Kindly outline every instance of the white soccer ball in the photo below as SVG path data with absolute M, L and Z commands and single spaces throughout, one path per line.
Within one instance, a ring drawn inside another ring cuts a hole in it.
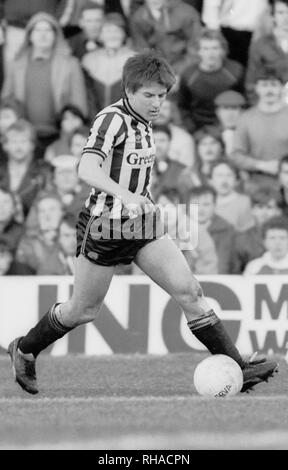
M 221 398 L 230 397 L 239 393 L 243 385 L 243 374 L 239 365 L 231 358 L 225 355 L 219 355 L 214 355 L 205 359 L 197 365 L 194 374 L 194 385 L 198 393 L 201 395 L 213 398 Z

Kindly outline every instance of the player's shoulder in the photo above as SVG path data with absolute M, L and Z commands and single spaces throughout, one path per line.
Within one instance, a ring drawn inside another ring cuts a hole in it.
M 127 114 L 125 107 L 123 103 L 123 99 L 111 104 L 100 111 L 98 112 L 95 119 L 104 115 L 118 115 L 122 117 L 126 116 Z

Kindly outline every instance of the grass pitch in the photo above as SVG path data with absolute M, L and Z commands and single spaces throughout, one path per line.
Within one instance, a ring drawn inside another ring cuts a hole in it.
M 0 449 L 100 449 L 104 450 L 157 449 L 183 450 L 198 449 L 288 449 L 288 366 L 284 360 L 280 360 L 280 373 L 267 384 L 259 384 L 253 393 L 241 394 L 229 399 L 207 399 L 197 395 L 193 385 L 193 373 L 196 366 L 206 355 L 186 355 L 151 356 L 73 357 L 56 358 L 41 356 L 37 363 L 38 377 L 41 393 L 33 397 L 22 391 L 14 382 L 8 357 L 0 357 Z

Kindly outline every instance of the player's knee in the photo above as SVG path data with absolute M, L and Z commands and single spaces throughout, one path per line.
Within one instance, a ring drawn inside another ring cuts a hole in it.
M 75 326 L 77 326 L 94 321 L 96 318 L 100 310 L 101 306 L 101 304 L 96 303 L 96 304 L 92 306 L 77 304 L 79 305 L 74 305 L 72 309 L 72 316 Z
M 203 292 L 199 283 L 197 282 L 193 282 L 188 285 L 184 286 L 178 293 L 176 299 L 179 303 L 181 306 L 185 307 L 198 302 L 201 297 L 203 296 Z

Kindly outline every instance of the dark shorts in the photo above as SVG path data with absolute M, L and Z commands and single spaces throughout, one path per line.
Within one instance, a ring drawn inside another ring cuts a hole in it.
M 76 258 L 81 254 L 92 263 L 103 266 L 115 266 L 121 264 L 127 265 L 133 262 L 139 250 L 148 244 L 163 236 L 159 211 L 153 214 L 146 214 L 134 219 L 124 218 L 116 220 L 95 216 L 91 216 L 89 210 L 84 210 L 80 212 L 77 224 L 77 245 Z

